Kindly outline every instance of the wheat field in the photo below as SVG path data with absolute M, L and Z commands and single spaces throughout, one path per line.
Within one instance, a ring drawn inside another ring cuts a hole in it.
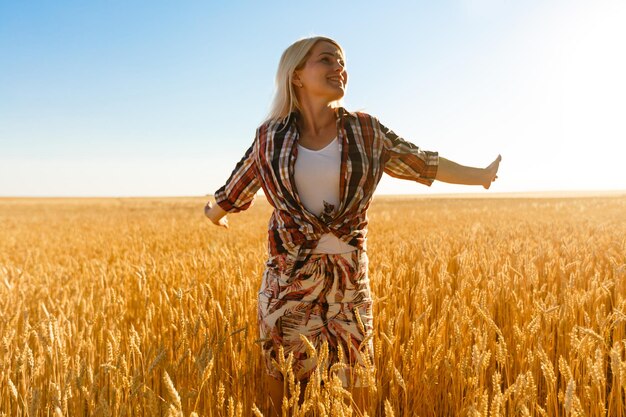
M 256 299 L 266 254 L 266 228 L 271 209 L 261 196 L 249 211 L 230 216 L 230 230 L 214 227 L 202 215 L 205 198 L 137 199 L 0 199 L 0 416 L 269 416 L 256 323 Z M 376 197 L 371 206 L 368 249 L 374 306 L 375 363 L 364 371 L 371 382 L 369 416 L 626 416 L 626 195 L 570 198 L 450 198 Z M 285 416 L 354 416 L 349 392 L 342 390 L 333 372 L 321 370 L 306 388 L 304 405 L 295 401 L 299 387 L 292 381 L 282 410 Z M 289 380 L 289 359 L 281 364 Z M 322 363 L 326 352 L 314 352 Z

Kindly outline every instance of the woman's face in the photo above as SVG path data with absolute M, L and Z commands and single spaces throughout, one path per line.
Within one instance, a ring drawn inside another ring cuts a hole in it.
M 322 98 L 329 103 L 340 99 L 344 96 L 348 77 L 345 67 L 344 59 L 340 49 L 335 45 L 326 41 L 319 41 L 311 50 L 309 56 L 304 65 L 301 69 L 295 71 L 294 84 L 301 97 L 306 95 L 310 98 Z

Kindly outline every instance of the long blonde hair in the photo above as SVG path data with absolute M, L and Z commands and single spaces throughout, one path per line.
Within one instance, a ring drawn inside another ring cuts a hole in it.
M 332 43 L 340 50 L 342 55 L 345 57 L 343 49 L 337 42 L 332 39 L 322 36 L 316 36 L 298 40 L 288 47 L 283 53 L 281 57 L 276 75 L 276 89 L 273 101 L 269 112 L 266 121 L 272 120 L 277 121 L 287 118 L 294 111 L 302 109 L 296 95 L 292 79 L 294 72 L 302 67 L 308 58 L 311 50 L 318 41 L 326 41 Z M 343 100 L 341 99 L 331 103 L 331 107 L 335 108 L 343 105 Z

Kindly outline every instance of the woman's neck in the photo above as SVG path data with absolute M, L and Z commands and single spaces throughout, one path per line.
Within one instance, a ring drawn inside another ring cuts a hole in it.
M 313 136 L 317 136 L 323 131 L 336 123 L 336 110 L 328 105 L 322 106 L 311 106 L 303 105 L 300 114 L 300 120 L 299 127 L 302 132 L 306 132 Z

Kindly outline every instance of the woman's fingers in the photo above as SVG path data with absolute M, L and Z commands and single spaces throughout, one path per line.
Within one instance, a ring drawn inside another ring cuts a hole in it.
M 489 168 L 493 175 L 493 179 L 497 178 L 497 170 L 498 172 L 500 162 L 502 159 L 501 155 L 498 155 L 498 156 L 492 163 L 489 167 Z
M 495 181 L 498 177 L 497 178 L 497 173 L 499 168 L 499 164 L 502 159 L 501 155 L 499 154 L 495 160 L 485 169 L 487 176 L 486 180 L 487 180 L 483 185 L 485 189 L 489 189 L 491 185 L 491 183 Z
M 489 167 L 490 168 L 495 170 L 495 172 L 497 172 L 499 165 L 499 164 L 502 159 L 501 155 L 497 155 L 499 156 L 493 161 Z

